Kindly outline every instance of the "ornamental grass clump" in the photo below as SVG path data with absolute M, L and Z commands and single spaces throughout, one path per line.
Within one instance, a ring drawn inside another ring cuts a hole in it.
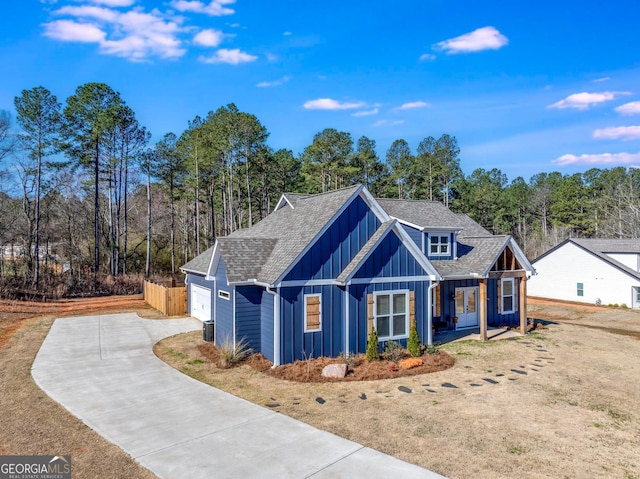
M 219 355 L 218 362 L 218 366 L 223 369 L 227 369 L 237 364 L 251 355 L 253 351 L 249 346 L 246 340 L 243 338 L 238 341 L 234 345 L 232 340 L 227 338 L 218 348 Z

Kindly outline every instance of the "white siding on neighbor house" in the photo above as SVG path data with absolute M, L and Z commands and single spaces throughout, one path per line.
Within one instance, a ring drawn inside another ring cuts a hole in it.
M 633 306 L 633 287 L 640 287 L 640 280 L 634 278 L 570 242 L 533 263 L 537 273 L 527 283 L 528 295 L 532 296 L 589 303 L 594 304 L 599 299 L 603 305 L 613 304 Z M 583 284 L 583 296 L 578 296 L 578 282 Z
M 607 253 L 607 257 L 608 256 L 615 260 L 636 271 L 640 271 L 640 255 L 635 253 Z

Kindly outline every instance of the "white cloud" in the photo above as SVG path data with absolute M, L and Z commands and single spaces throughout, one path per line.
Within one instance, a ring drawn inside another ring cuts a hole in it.
M 240 49 L 220 49 L 212 55 L 207 57 L 203 56 L 198 57 L 201 62 L 210 64 L 223 63 L 234 65 L 256 61 L 258 57 L 241 51 Z
M 592 80 L 593 83 L 599 83 L 608 81 L 612 78 L 608 77 L 603 77 L 599 78 Z
M 601 129 L 596 129 L 593 133 L 593 137 L 597 139 L 619 139 L 624 141 L 631 140 L 640 139 L 640 126 L 622 126 L 618 127 L 609 127 Z
M 432 61 L 436 59 L 436 55 L 431 54 L 429 53 L 425 53 L 421 55 L 420 54 L 419 61 Z
M 181 47 L 182 42 L 178 35 L 186 30 L 179 25 L 181 19 L 165 18 L 157 9 L 148 14 L 138 7 L 124 12 L 104 7 L 85 5 L 81 6 L 63 6 L 52 13 L 57 16 L 70 16 L 74 19 L 58 20 L 43 24 L 45 36 L 61 41 L 95 43 L 99 45 L 100 53 L 124 57 L 131 61 L 141 61 L 153 56 L 164 58 L 178 58 L 187 51 Z
M 353 117 L 360 117 L 376 115 L 380 112 L 378 108 L 373 108 L 375 109 L 359 111 L 352 114 Z
M 423 108 L 428 106 L 430 105 L 426 102 L 422 101 L 414 101 L 416 102 L 411 102 L 405 103 L 395 109 L 399 110 L 407 110 L 412 109 Z
M 551 162 L 560 166 L 577 165 L 627 165 L 640 162 L 640 153 L 632 153 L 623 152 L 619 153 L 586 154 L 578 155 L 566 154 Z
M 292 32 L 290 31 L 285 31 L 284 33 L 283 31 L 283 36 L 291 36 L 292 34 Z
M 475 30 L 457 37 L 442 41 L 435 44 L 433 48 L 444 51 L 448 54 L 453 54 L 473 52 L 488 50 L 496 50 L 508 44 L 508 38 L 500 33 L 494 26 L 487 26 Z
M 199 32 L 194 36 L 193 41 L 195 44 L 208 47 L 215 47 L 219 45 L 222 41 L 224 34 L 220 31 L 213 29 L 206 29 Z
M 94 25 L 86 23 L 80 23 L 69 20 L 58 20 L 44 24 L 45 31 L 44 35 L 50 38 L 63 41 L 90 43 L 102 42 L 106 36 L 105 32 Z
M 380 120 L 371 125 L 373 126 L 372 127 L 391 126 L 404 124 L 406 122 L 403 120 L 396 120 L 392 121 L 386 120 Z
M 631 115 L 640 114 L 640 101 L 633 101 L 635 102 L 630 102 L 619 106 L 615 108 L 615 111 L 623 115 Z
M 592 93 L 584 92 L 572 94 L 564 99 L 550 105 L 546 108 L 559 109 L 573 108 L 581 110 L 587 110 L 590 106 L 612 100 L 621 95 L 629 95 L 631 92 L 612 92 L 606 91 L 599 93 Z
M 280 79 L 271 82 L 267 81 L 259 82 L 256 86 L 260 88 L 264 88 L 271 87 L 279 86 L 289 81 L 291 77 L 289 76 L 285 76 Z
M 236 0 L 213 0 L 207 4 L 198 0 L 175 0 L 170 3 L 172 7 L 181 12 L 202 13 L 211 16 L 218 16 L 231 15 L 235 13 L 234 10 L 226 7 L 223 5 L 233 4 Z
M 137 1 L 135 0 L 89 0 L 90 2 L 91 3 L 109 6 L 110 7 L 127 7 L 132 5 Z
M 310 100 L 304 103 L 303 107 L 306 109 L 317 110 L 339 110 L 354 109 L 361 108 L 365 106 L 365 102 L 342 102 L 328 98 L 321 98 L 314 100 Z

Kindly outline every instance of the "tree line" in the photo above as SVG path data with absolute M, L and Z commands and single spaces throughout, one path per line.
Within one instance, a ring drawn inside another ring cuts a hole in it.
M 153 145 L 150 134 L 121 96 L 105 83 L 86 83 L 62 103 L 43 86 L 22 91 L 15 99 L 16 120 L 0 110 L 0 193 L 4 207 L 0 212 L 0 275 L 39 289 L 43 273 L 48 279 L 64 277 L 69 285 L 83 277 L 105 275 L 112 277 L 140 274 L 176 275 L 179 266 L 210 247 L 216 238 L 255 224 L 271 212 L 282 192 L 320 193 L 361 182 L 376 196 L 441 202 L 456 213 L 466 213 L 494 234 L 512 234 L 531 259 L 570 236 L 627 238 L 640 237 L 640 170 L 627 168 L 593 169 L 571 175 L 539 173 L 527 180 L 519 176 L 511 181 L 498 169 L 477 169 L 465 176 L 460 166 L 460 149 L 454 135 L 427 136 L 414 148 L 401 138 L 393 142 L 382 158 L 378 154 L 375 140 L 363 136 L 355 140 L 350 133 L 327 128 L 315 134 L 311 143 L 299 155 L 288 149 L 273 150 L 267 143 L 269 132 L 255 115 L 241 111 L 232 103 L 189 121 L 183 132 L 166 134 Z

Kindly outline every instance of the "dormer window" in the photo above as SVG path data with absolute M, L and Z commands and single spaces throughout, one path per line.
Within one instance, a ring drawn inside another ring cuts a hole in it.
M 448 234 L 431 234 L 429 237 L 429 256 L 448 256 L 450 253 L 450 238 Z

